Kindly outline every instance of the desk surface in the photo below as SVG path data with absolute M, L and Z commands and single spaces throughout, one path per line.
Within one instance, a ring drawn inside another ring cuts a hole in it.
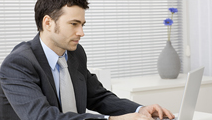
M 194 115 L 193 120 L 212 120 L 212 114 L 208 113 L 201 112 L 195 111 Z M 176 116 L 178 115 L 176 114 L 175 114 Z
M 187 74 L 179 74 L 178 78 L 176 79 L 161 79 L 159 75 L 155 75 L 141 76 L 129 78 L 119 79 L 112 79 L 112 87 L 115 88 L 119 88 L 119 89 L 123 88 L 131 92 L 143 91 L 152 90 L 168 88 L 180 87 L 185 86 L 186 81 L 187 77 Z M 205 84 L 212 83 L 212 77 L 207 76 L 203 76 L 203 79 L 201 84 Z

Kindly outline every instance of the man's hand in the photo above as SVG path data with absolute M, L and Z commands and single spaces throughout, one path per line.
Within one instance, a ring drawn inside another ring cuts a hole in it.
M 127 114 L 118 116 L 111 116 L 110 115 L 109 120 L 153 120 L 152 117 L 148 117 L 144 115 L 137 113 L 131 113 Z
M 163 119 L 164 116 L 166 116 L 170 119 L 174 119 L 175 117 L 170 111 L 164 108 L 163 108 L 160 106 L 156 104 L 153 105 L 147 106 L 145 106 L 140 108 L 139 113 L 142 115 L 144 115 L 148 117 L 154 117 L 159 116 L 160 119 Z

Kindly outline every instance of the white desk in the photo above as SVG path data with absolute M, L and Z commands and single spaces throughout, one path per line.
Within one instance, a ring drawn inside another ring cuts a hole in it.
M 193 118 L 193 120 L 212 120 L 212 114 L 200 112 L 195 111 Z M 176 116 L 177 116 L 177 115 L 176 114 Z
M 180 74 L 177 79 L 162 79 L 157 75 L 143 76 L 139 77 L 135 77 L 120 79 L 112 79 L 112 91 L 120 97 L 123 98 L 127 98 L 143 105 L 158 104 L 168 109 L 172 112 L 174 113 L 178 113 L 180 108 L 183 93 L 186 80 L 187 76 L 186 74 Z M 196 110 L 199 111 L 210 113 L 212 113 L 212 77 L 208 77 L 204 76 L 202 81 L 199 95 L 196 107 Z

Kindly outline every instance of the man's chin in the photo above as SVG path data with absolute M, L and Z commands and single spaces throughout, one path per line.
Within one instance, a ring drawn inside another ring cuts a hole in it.
M 73 46 L 67 50 L 71 51 L 75 51 L 77 48 L 77 44 L 76 46 Z

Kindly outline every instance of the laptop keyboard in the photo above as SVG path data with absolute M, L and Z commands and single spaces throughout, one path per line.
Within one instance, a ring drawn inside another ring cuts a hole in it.
M 169 119 L 168 117 L 164 117 L 162 120 L 177 120 L 177 118 L 173 119 Z M 153 117 L 154 120 L 161 120 L 159 117 Z

